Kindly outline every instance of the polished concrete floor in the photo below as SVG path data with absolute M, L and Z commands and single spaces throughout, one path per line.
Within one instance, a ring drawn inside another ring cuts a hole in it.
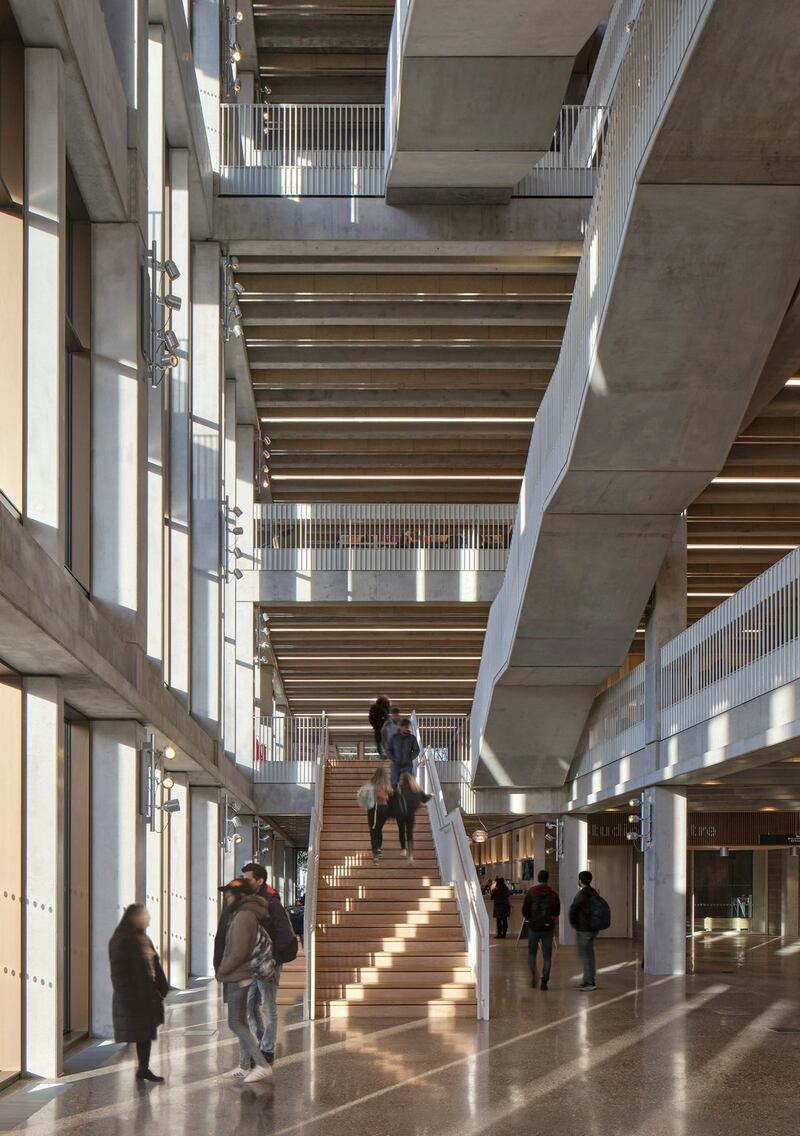
M 28 1081 L 0 1096 L 0 1131 L 83 1136 L 226 1136 L 269 1133 L 273 1136 L 461 1136 L 559 1133 L 563 1136 L 720 1136 L 756 1132 L 776 1136 L 798 1136 L 800 1121 L 800 942 L 755 936 L 699 934 L 688 943 L 693 973 L 686 978 L 644 979 L 633 945 L 611 940 L 598 943 L 598 991 L 580 994 L 574 949 L 558 950 L 549 992 L 530 989 L 525 947 L 508 940 L 492 944 L 493 1014 L 492 1021 L 376 1021 L 303 1023 L 296 1008 L 284 1014 L 273 1081 L 255 1091 L 220 1080 L 219 1074 L 231 1066 L 237 1052 L 223 1021 L 217 988 L 203 984 L 170 998 L 167 1020 L 154 1051 L 153 1066 L 167 1077 L 166 1085 L 139 1087 L 134 1083 L 132 1052 L 110 1043 L 90 1043 L 70 1055 L 67 1075 L 58 1083 Z

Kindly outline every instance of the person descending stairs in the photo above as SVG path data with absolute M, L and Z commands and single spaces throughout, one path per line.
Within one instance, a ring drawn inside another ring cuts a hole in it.
M 316 1012 L 317 1016 L 390 1018 L 476 1016 L 475 988 L 452 887 L 442 885 L 426 808 L 417 812 L 413 864 L 401 854 L 396 823 L 390 819 L 384 830 L 382 856 L 377 866 L 373 861 L 367 815 L 357 800 L 358 789 L 375 773 L 377 761 L 328 760 L 326 768 L 316 918 Z

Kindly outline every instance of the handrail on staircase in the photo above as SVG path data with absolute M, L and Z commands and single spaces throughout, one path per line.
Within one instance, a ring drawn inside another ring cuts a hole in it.
M 316 1015 L 316 920 L 321 837 L 324 822 L 323 810 L 326 768 L 328 755 L 327 734 L 325 730 L 325 736 L 320 746 L 317 761 L 314 801 L 310 819 L 310 824 L 304 920 L 304 949 L 306 968 L 306 984 L 304 1006 L 304 1019 L 313 1020 Z
M 456 808 L 448 812 L 433 754 L 426 748 L 421 751 L 418 764 L 419 779 L 423 788 L 432 798 L 427 807 L 439 869 L 443 883 L 453 886 L 469 962 L 475 983 L 478 1020 L 489 1020 L 489 949 L 490 933 L 488 915 L 481 893 L 460 808 Z M 412 731 L 418 736 L 416 714 L 412 714 Z

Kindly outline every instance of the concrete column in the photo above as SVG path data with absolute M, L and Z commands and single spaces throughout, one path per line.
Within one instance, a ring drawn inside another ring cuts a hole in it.
M 220 720 L 221 605 L 220 559 L 221 555 L 221 466 L 222 422 L 220 316 L 220 250 L 216 242 L 194 244 L 192 264 L 192 340 L 193 344 L 192 435 L 192 514 L 191 537 L 192 569 L 191 705 L 193 714 L 215 734 Z
M 182 774 L 173 774 L 175 784 L 170 795 L 180 803 L 180 811 L 171 815 L 168 830 L 168 841 L 170 865 L 170 984 L 183 989 L 188 985 L 189 969 L 188 949 L 189 931 L 189 837 L 190 827 L 188 778 Z
M 549 871 L 549 866 L 547 863 L 545 835 L 546 835 L 545 823 L 535 823 L 533 826 L 533 848 L 534 870 L 535 874 L 544 869 Z
M 656 743 L 660 738 L 660 649 L 668 641 L 685 629 L 687 605 L 687 527 L 685 514 L 678 522 L 671 542 L 654 586 L 653 602 L 645 621 L 645 713 L 646 741 Z
M 58 50 L 34 48 L 25 51 L 25 265 L 26 311 L 25 426 L 24 469 L 25 473 L 24 520 L 37 540 L 59 564 L 64 564 L 65 542 L 64 524 L 65 392 L 65 186 L 66 172 L 63 61 Z
M 647 974 L 669 975 L 685 973 L 686 944 L 687 826 L 687 806 L 685 794 L 674 790 L 657 787 L 646 789 L 646 800 L 652 807 L 652 844 L 644 853 L 644 967 Z
M 753 905 L 751 929 L 754 933 L 766 934 L 768 930 L 768 853 L 766 849 L 753 851 Z
M 164 652 L 164 569 L 165 453 L 164 441 L 165 423 L 165 398 L 168 381 L 167 377 L 157 388 L 147 383 L 147 464 L 146 468 L 147 520 L 147 656 L 160 662 Z M 165 187 L 164 29 L 161 25 L 150 25 L 148 29 L 147 178 L 148 244 L 156 243 L 159 261 L 165 258 L 165 232 L 164 221 Z M 158 287 L 159 275 L 156 271 L 153 286 Z
M 139 748 L 145 737 L 139 723 L 128 721 L 94 721 L 92 725 L 91 878 L 91 1032 L 102 1037 L 112 1037 L 112 994 L 108 957 L 108 941 L 128 904 L 145 901 L 146 869 L 146 824 L 139 811 Z
M 164 842 L 162 827 L 165 821 L 164 813 L 157 811 L 154 830 L 147 825 L 145 831 L 145 889 L 144 902 L 150 914 L 150 923 L 149 934 L 159 953 L 162 949 L 164 926 L 169 914 L 164 910 L 163 896 Z M 158 792 L 157 799 L 159 803 L 163 800 L 162 794 Z
M 236 625 L 237 605 L 236 601 L 238 582 L 231 572 L 223 585 L 223 646 L 222 651 L 223 703 L 223 744 L 226 755 L 232 760 L 236 760 L 236 682 L 237 674 Z M 224 444 L 223 497 L 227 497 L 230 505 L 235 505 L 237 484 L 236 469 L 236 381 L 228 378 L 224 384 Z M 240 527 L 246 532 L 252 529 L 252 520 L 244 512 L 242 518 L 228 527 Z M 241 548 L 239 536 L 224 532 L 223 541 L 232 548 Z
M 185 705 L 189 698 L 190 586 L 190 418 L 191 396 L 190 336 L 191 314 L 191 259 L 188 150 L 170 150 L 170 183 L 171 255 L 181 271 L 180 288 L 183 304 L 180 311 L 172 313 L 172 329 L 179 341 L 178 351 L 179 365 L 169 372 L 169 421 L 170 425 L 169 498 L 169 617 L 168 622 L 169 660 L 168 683 Z
M 562 905 L 559 932 L 560 943 L 570 946 L 576 942 L 574 929 L 569 925 L 568 912 L 571 901 L 578 889 L 577 877 L 579 872 L 587 869 L 588 855 L 588 820 L 584 817 L 567 815 L 562 818 L 564 827 L 563 838 L 563 856 L 559 863 L 558 882 Z M 602 888 L 602 882 L 598 880 L 598 886 Z
M 791 939 L 797 939 L 800 934 L 800 858 L 790 855 L 787 850 L 783 858 L 783 874 L 781 904 L 781 933 L 784 938 Z
M 219 0 L 192 0 L 191 13 L 192 48 L 201 104 L 213 169 L 218 171 L 220 154 L 219 135 L 220 68 L 228 63 L 220 59 L 221 40 L 227 41 L 227 28 L 223 27 L 221 36 L 220 29 L 220 8 L 226 9 L 226 5 L 220 5 Z
M 132 224 L 93 226 L 92 418 L 92 598 L 101 610 L 119 624 L 128 638 L 145 646 L 146 572 L 143 495 L 146 451 L 144 425 L 146 399 L 140 377 L 139 319 L 143 249 L 137 227 Z
M 190 969 L 192 974 L 200 976 L 213 974 L 213 945 L 219 917 L 219 869 L 220 811 L 217 789 L 193 787 L 190 791 Z
M 24 985 L 23 990 L 24 1044 L 23 1067 L 27 1072 L 46 1077 L 58 1077 L 62 1069 L 63 1012 L 63 892 L 64 824 L 63 817 L 64 729 L 63 703 L 58 679 L 47 677 L 25 678 L 23 685 L 24 848 L 23 869 L 24 929 Z

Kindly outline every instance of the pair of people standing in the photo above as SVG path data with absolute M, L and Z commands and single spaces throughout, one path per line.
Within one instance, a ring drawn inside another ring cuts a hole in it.
M 373 860 L 374 865 L 380 864 L 382 852 L 383 828 L 391 815 L 397 820 L 400 846 L 404 856 L 410 863 L 414 862 L 414 845 L 413 841 L 416 813 L 430 798 L 421 788 L 409 770 L 401 774 L 396 784 L 392 785 L 386 769 L 380 766 L 368 782 L 357 793 L 358 802 L 367 812 Z
M 239 1065 L 223 1076 L 249 1083 L 268 1079 L 272 1074 L 277 1028 L 277 994 L 283 964 L 297 957 L 297 940 L 289 918 L 277 892 L 266 884 L 266 870 L 260 865 L 251 862 L 242 869 L 242 877 L 232 880 L 221 889 L 225 903 L 215 946 L 215 972 L 224 989 L 224 998 L 228 1007 L 228 1024 L 239 1040 Z
M 537 958 L 540 947 L 542 952 L 542 965 L 541 990 L 547 990 L 550 976 L 555 932 L 561 908 L 559 896 L 549 885 L 549 872 L 543 870 L 538 873 L 537 884 L 526 892 L 522 912 L 528 924 L 529 963 L 533 987 L 537 988 Z M 607 929 L 610 924 L 610 909 L 608 904 L 592 885 L 593 875 L 588 871 L 581 871 L 578 877 L 579 890 L 571 904 L 568 915 L 571 926 L 575 929 L 578 953 L 582 964 L 583 974 L 580 991 L 596 990 L 596 968 L 594 942 L 599 931 Z

